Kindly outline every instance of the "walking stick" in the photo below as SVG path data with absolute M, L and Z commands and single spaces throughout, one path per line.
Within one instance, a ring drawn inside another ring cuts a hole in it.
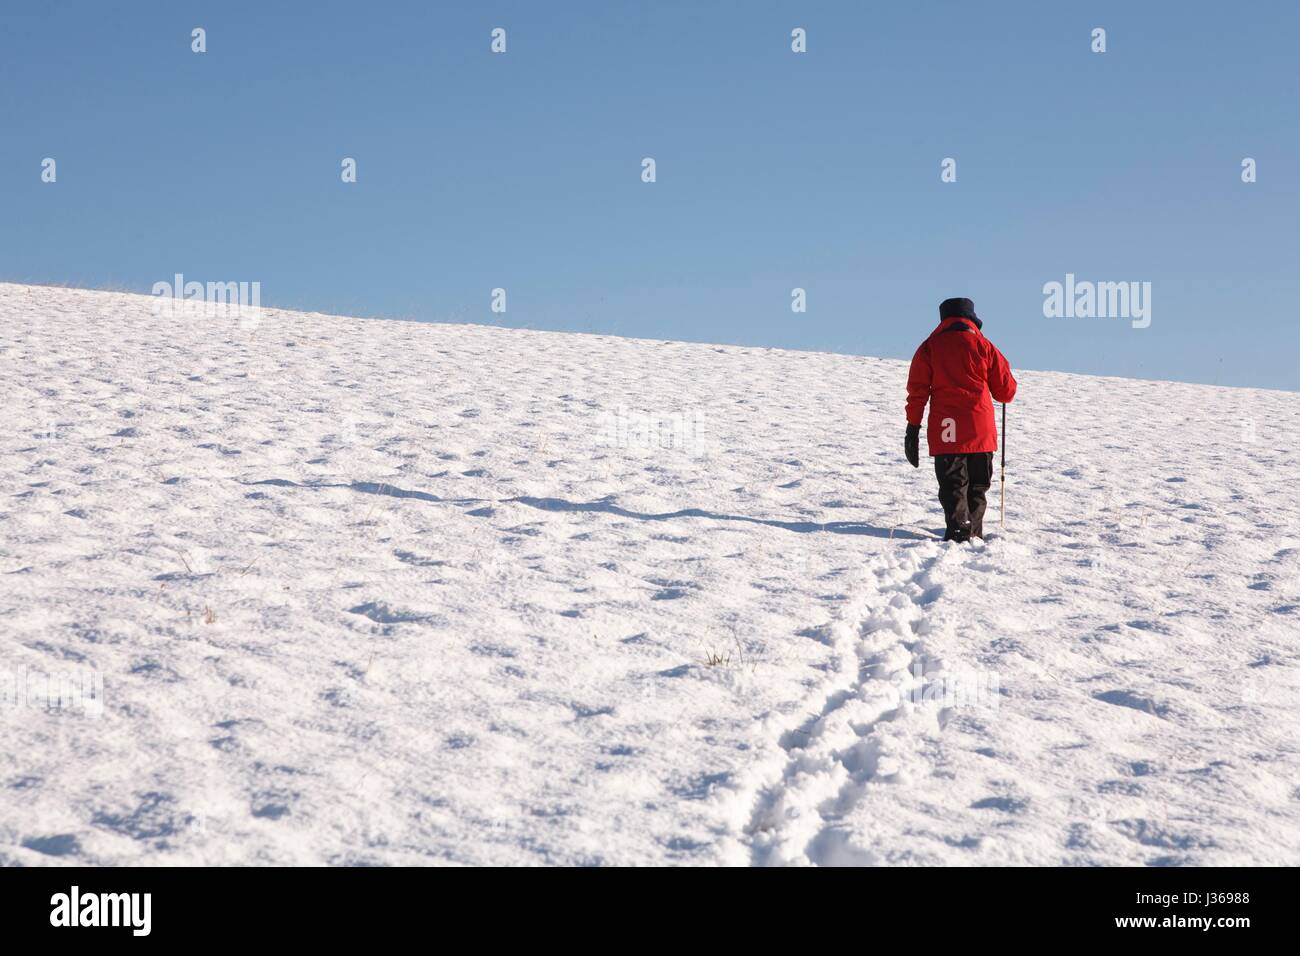
M 1002 437 L 1001 460 L 1001 475 L 1000 479 L 1001 495 L 1000 520 L 1000 527 L 1005 529 L 1005 475 L 1006 453 L 1006 403 L 1002 403 Z

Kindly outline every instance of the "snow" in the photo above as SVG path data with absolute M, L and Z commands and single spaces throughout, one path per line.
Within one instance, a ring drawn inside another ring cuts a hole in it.
M 950 545 L 926 538 L 941 522 L 928 460 L 916 472 L 901 460 L 904 362 L 847 356 L 266 311 L 259 321 L 154 315 L 148 296 L 0 284 L 0 369 L 7 424 L 0 441 L 0 864 L 169 864 L 1295 864 L 1300 862 L 1300 654 L 1299 396 L 1291 393 L 1022 371 L 1011 426 L 1006 530 L 985 543 Z M 96 700 L 42 703 L 42 679 L 102 679 Z

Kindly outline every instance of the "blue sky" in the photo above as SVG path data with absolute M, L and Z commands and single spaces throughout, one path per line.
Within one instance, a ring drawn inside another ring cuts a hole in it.
M 1300 318 L 1294 314 L 1300 204 L 1300 69 L 1295 51 L 1300 19 L 1294 2 L 998 3 L 728 2 L 201 3 L 167 2 L 28 4 L 6 8 L 0 39 L 0 277 L 10 280 L 147 290 L 178 272 L 200 281 L 261 281 L 264 304 L 337 312 L 910 357 L 946 296 L 974 297 L 989 334 L 1017 367 L 1300 389 Z M 1139 330 L 1123 319 L 1045 319 L 1042 286 L 1070 273 L 1082 280 L 1152 282 L 1152 325 Z M 790 52 L 791 28 L 808 30 L 808 53 Z M 340 182 L 342 157 L 358 160 L 358 183 Z M 489 52 L 492 28 L 507 29 L 508 53 Z M 491 288 L 507 289 L 508 313 L 490 312 Z M 208 52 L 191 53 L 190 30 L 206 28 Z M 57 159 L 58 182 L 40 182 L 42 158 Z M 1092 28 L 1107 29 L 1107 53 L 1090 52 Z M 1258 182 L 1241 183 L 1242 158 L 1258 161 Z M 793 287 L 807 289 L 808 312 L 791 313 Z M 943 158 L 957 159 L 957 182 L 939 181 Z M 656 159 L 658 182 L 641 182 L 641 159 Z

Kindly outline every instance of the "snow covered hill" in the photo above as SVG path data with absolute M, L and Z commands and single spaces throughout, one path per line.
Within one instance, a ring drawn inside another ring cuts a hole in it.
M 941 523 L 928 461 L 916 472 L 901 460 L 904 363 L 855 357 L 267 311 L 260 322 L 153 316 L 150 297 L 0 284 L 0 369 L 6 426 L 0 441 L 0 864 L 442 863 L 1031 864 L 1300 863 L 1300 509 L 1300 394 L 1024 372 L 1011 421 L 1006 531 L 986 544 L 946 545 L 925 537 Z

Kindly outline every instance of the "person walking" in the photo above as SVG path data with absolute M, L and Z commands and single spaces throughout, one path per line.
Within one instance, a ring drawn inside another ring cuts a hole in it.
M 911 363 L 907 384 L 905 455 L 912 467 L 919 467 L 919 439 L 922 414 L 929 403 L 927 434 L 929 454 L 933 457 L 946 526 L 944 541 L 963 541 L 982 537 L 987 493 L 992 481 L 994 456 L 998 440 L 992 400 L 1005 403 L 1013 401 L 1018 387 L 1005 356 L 982 334 L 983 322 L 978 318 L 972 299 L 951 297 L 939 304 L 940 324 L 918 348 Z

